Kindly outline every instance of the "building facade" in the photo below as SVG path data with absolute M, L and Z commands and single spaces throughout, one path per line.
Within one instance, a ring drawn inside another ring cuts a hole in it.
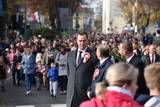
M 105 33 L 113 33 L 111 32 L 121 33 L 123 29 L 126 24 L 126 22 L 125 18 L 124 18 L 120 8 L 119 5 L 119 0 L 103 0 L 103 7 L 102 12 L 103 10 L 102 17 L 102 32 Z
M 73 30 L 76 30 L 76 27 L 78 27 L 78 30 L 82 30 L 88 32 L 93 30 L 94 28 L 94 13 L 92 8 L 85 8 L 79 7 L 78 10 L 78 15 L 76 12 L 73 16 Z

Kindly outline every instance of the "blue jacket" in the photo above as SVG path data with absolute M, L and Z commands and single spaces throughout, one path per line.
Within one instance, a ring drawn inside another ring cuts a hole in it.
M 96 65 L 94 75 L 98 70 L 98 74 L 95 78 L 93 75 L 93 79 L 91 84 L 88 88 L 87 92 L 90 92 L 90 96 L 91 98 L 95 97 L 95 90 L 96 84 L 104 80 L 105 75 L 106 71 L 109 67 L 109 66 L 113 64 L 110 58 L 108 57 L 100 66 L 99 63 Z
M 47 75 L 49 79 L 49 81 L 57 81 L 58 79 L 58 71 L 56 67 L 52 67 L 51 70 L 50 68 L 47 74 Z

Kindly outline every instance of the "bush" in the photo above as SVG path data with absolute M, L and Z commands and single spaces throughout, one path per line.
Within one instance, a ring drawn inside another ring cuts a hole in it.
M 37 28 L 39 29 L 31 30 L 32 29 L 27 30 L 27 38 L 28 38 L 32 36 L 36 36 L 40 35 L 44 38 L 50 39 L 54 39 L 56 36 L 56 30 L 51 29 L 47 28 Z
M 60 32 L 60 37 L 65 38 L 69 38 L 69 33 L 64 31 L 65 32 Z

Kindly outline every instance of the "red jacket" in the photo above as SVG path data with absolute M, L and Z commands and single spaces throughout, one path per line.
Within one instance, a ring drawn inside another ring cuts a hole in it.
M 134 101 L 132 97 L 122 93 L 114 91 L 107 91 L 105 92 L 105 96 L 104 100 L 101 100 L 97 98 L 94 98 L 88 101 L 86 101 L 82 103 L 81 103 L 80 107 L 143 107 L 143 106 L 138 104 L 138 103 Z

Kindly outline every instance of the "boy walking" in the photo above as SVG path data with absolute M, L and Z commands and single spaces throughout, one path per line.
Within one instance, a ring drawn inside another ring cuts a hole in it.
M 58 83 L 58 72 L 57 68 L 55 64 L 51 63 L 51 67 L 48 72 L 47 75 L 49 79 L 49 83 L 50 91 L 51 96 L 56 98 L 57 91 Z

